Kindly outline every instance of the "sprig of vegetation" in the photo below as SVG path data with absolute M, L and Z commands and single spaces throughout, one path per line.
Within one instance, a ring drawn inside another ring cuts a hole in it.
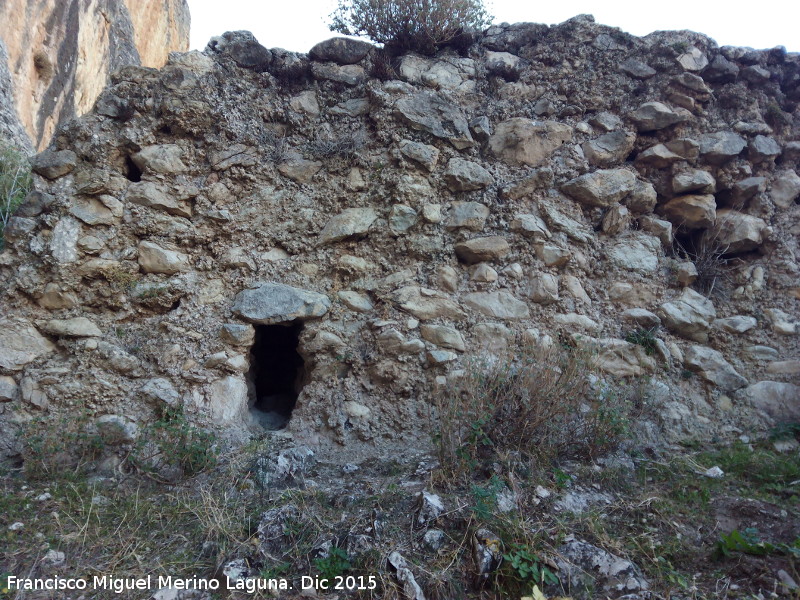
M 24 156 L 13 148 L 0 143 L 0 250 L 2 250 L 4 243 L 3 233 L 11 217 L 30 191 L 32 184 L 30 165 Z

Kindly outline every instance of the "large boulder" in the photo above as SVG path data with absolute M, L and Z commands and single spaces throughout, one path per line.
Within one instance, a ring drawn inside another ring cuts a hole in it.
M 602 135 L 595 139 L 585 142 L 582 146 L 584 154 L 591 165 L 606 167 L 623 162 L 630 153 L 636 140 L 636 134 L 631 132 L 623 131 L 614 131 Z
M 609 170 L 600 170 L 585 174 L 567 182 L 561 187 L 561 191 L 583 204 L 590 206 L 608 207 L 620 201 L 634 190 L 636 182 L 636 175 L 627 169 L 613 169 Z
M 698 139 L 700 146 L 700 155 L 706 162 L 716 165 L 720 165 L 739 155 L 747 145 L 747 141 L 739 135 L 731 131 L 724 131 L 702 135 Z
M 716 204 L 715 197 L 709 193 L 704 195 L 687 195 L 674 198 L 665 204 L 662 208 L 663 214 L 674 226 L 689 230 L 706 228 L 712 225 L 716 218 Z
M 425 131 L 437 137 L 447 140 L 457 149 L 464 149 L 476 145 L 469 130 L 468 123 L 463 113 L 454 103 L 449 101 L 440 94 L 431 92 L 419 92 L 399 98 L 394 106 L 395 115 L 403 122 L 415 129 Z
M 392 294 L 392 299 L 404 310 L 421 320 L 429 320 L 438 318 L 461 319 L 467 315 L 459 305 L 447 296 L 437 291 L 416 286 L 406 286 L 399 289 Z
M 367 233 L 370 227 L 377 218 L 377 212 L 372 208 L 349 208 L 331 218 L 320 233 L 317 244 L 321 245 L 336 242 L 350 238 L 363 236 Z
M 55 350 L 55 346 L 46 338 L 40 334 L 33 325 L 25 321 L 0 318 L 0 368 L 15 371 L 22 370 L 26 365 L 43 356 Z
M 499 123 L 494 133 L 489 139 L 488 145 L 490 150 L 494 155 L 508 163 L 514 165 L 540 166 L 563 144 L 572 139 L 572 127 L 565 124 L 553 121 L 536 121 L 519 117 L 515 117 Z
M 505 238 L 501 236 L 490 236 L 486 237 L 474 238 L 455 245 L 455 252 L 459 260 L 467 264 L 473 264 L 486 261 L 496 260 L 505 257 L 510 251 L 510 246 Z
M 737 395 L 741 399 L 749 401 L 754 407 L 766 415 L 775 423 L 784 422 L 796 422 L 800 420 L 800 386 L 792 383 L 771 381 L 760 381 L 740 390 Z
M 679 109 L 675 110 L 660 102 L 648 102 L 643 104 L 637 109 L 629 114 L 630 119 L 635 123 L 639 132 L 645 132 L 659 130 L 688 120 L 692 116 L 687 111 Z
M 703 239 L 706 243 L 714 245 L 726 254 L 736 254 L 751 251 L 761 246 L 770 230 L 764 220 L 735 210 L 727 209 L 722 209 L 716 212 L 716 220 L 712 226 L 704 232 Z
M 456 192 L 479 190 L 491 185 L 495 180 L 487 170 L 477 163 L 459 158 L 452 158 L 448 162 L 444 175 L 445 182 L 450 190 Z
M 326 313 L 331 305 L 330 299 L 325 295 L 316 292 L 305 290 L 282 284 L 267 282 L 254 284 L 251 288 L 241 291 L 235 298 L 232 310 L 235 314 L 250 322 L 260 324 L 270 324 L 288 322 L 298 319 L 303 320 L 320 317 Z
M 689 288 L 685 288 L 679 298 L 661 305 L 658 314 L 664 325 L 669 331 L 688 339 L 703 343 L 708 342 L 708 332 L 712 323 L 716 317 L 716 312 L 712 302 L 697 292 Z
M 342 65 L 349 65 L 357 63 L 364 59 L 374 46 L 368 42 L 342 37 L 335 37 L 316 44 L 309 52 L 309 56 L 312 60 L 325 62 L 330 61 Z
M 684 358 L 684 364 L 686 368 L 699 374 L 702 378 L 718 387 L 722 392 L 733 392 L 747 385 L 747 380 L 743 377 L 726 361 L 721 353 L 707 346 L 693 345 L 686 352 Z
M 508 292 L 502 291 L 494 292 L 477 292 L 469 294 L 464 298 L 464 303 L 473 310 L 487 316 L 503 320 L 511 320 L 524 319 L 530 316 L 529 309 L 526 303 L 516 298 Z

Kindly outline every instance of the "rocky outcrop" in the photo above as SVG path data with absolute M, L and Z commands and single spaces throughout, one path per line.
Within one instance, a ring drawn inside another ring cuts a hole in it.
M 627 378 L 648 377 L 669 406 L 651 421 L 664 424 L 667 439 L 754 429 L 776 414 L 790 414 L 800 353 L 798 207 L 800 57 L 791 54 L 722 48 L 699 34 L 664 32 L 640 39 L 580 17 L 558 26 L 493 26 L 460 55 L 450 48 L 433 57 L 399 56 L 393 73 L 373 48 L 337 41 L 316 46 L 311 56 L 261 47 L 251 34 L 233 31 L 213 40 L 205 51 L 172 55 L 161 71 L 131 65 L 117 72 L 92 111 L 62 127 L 49 149 L 33 159 L 36 190 L 9 224 L 7 249 L 0 257 L 4 348 L 0 369 L 6 397 L 0 422 L 63 414 L 79 403 L 100 414 L 136 416 L 140 430 L 157 405 L 180 406 L 193 422 L 245 438 L 256 424 L 248 417 L 268 398 L 290 396 L 288 429 L 303 444 L 347 448 L 428 441 L 430 405 L 437 390 L 450 392 L 482 361 L 521 361 L 550 352 L 585 353 L 593 381 L 587 407 Z M 771 75 L 760 82 L 717 71 L 721 58 L 743 70 L 757 64 Z
M 75 116 L 87 112 L 108 82 L 109 74 L 126 65 L 139 65 L 158 68 L 164 65 L 171 51 L 187 51 L 189 40 L 189 9 L 185 0 L 95 0 L 84 2 L 74 0 L 9 0 L 0 4 L 0 134 L 9 137 L 19 148 L 28 145 L 41 149 L 48 144 L 57 126 Z M 28 143 L 20 135 L 20 126 L 27 133 Z M 12 85 L 5 86 L 6 72 L 10 75 Z M 12 91 L 13 102 L 8 101 Z

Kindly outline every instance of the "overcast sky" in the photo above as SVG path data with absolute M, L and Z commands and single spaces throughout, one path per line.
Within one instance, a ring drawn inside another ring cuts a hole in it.
M 537 2 L 529 0 L 494 0 L 486 3 L 496 22 L 534 22 L 557 24 L 583 12 L 593 14 L 598 23 L 616 27 L 640 37 L 656 30 L 689 29 L 709 35 L 720 44 L 767 48 L 783 45 L 790 51 L 800 51 L 800 0 L 781 0 L 764 4 L 739 0 L 718 1 L 676 0 L 659 3 L 642 0 L 630 2 L 568 0 L 559 2 Z M 326 24 L 327 18 L 337 4 L 336 0 L 188 0 L 192 17 L 191 48 L 202 50 L 210 38 L 226 31 L 243 29 L 251 31 L 264 46 L 306 52 L 316 43 L 333 36 Z

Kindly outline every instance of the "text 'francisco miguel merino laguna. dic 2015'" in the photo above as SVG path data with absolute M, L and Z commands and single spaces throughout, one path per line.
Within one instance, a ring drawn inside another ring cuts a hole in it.
M 264 578 L 254 577 L 238 579 L 228 579 L 182 578 L 170 576 L 148 576 L 140 578 L 125 578 L 110 576 L 95 576 L 91 579 L 61 577 L 57 575 L 51 578 L 24 578 L 8 575 L 0 583 L 0 591 L 35 591 L 39 590 L 54 591 L 81 590 L 110 590 L 120 595 L 126 591 L 164 589 L 214 591 L 222 589 L 239 591 L 252 594 L 258 591 L 284 591 L 293 589 L 293 580 L 284 578 Z M 377 586 L 377 579 L 375 575 L 368 576 L 337 576 L 331 579 L 318 577 L 304 576 L 299 578 L 300 589 L 333 590 L 374 590 Z

